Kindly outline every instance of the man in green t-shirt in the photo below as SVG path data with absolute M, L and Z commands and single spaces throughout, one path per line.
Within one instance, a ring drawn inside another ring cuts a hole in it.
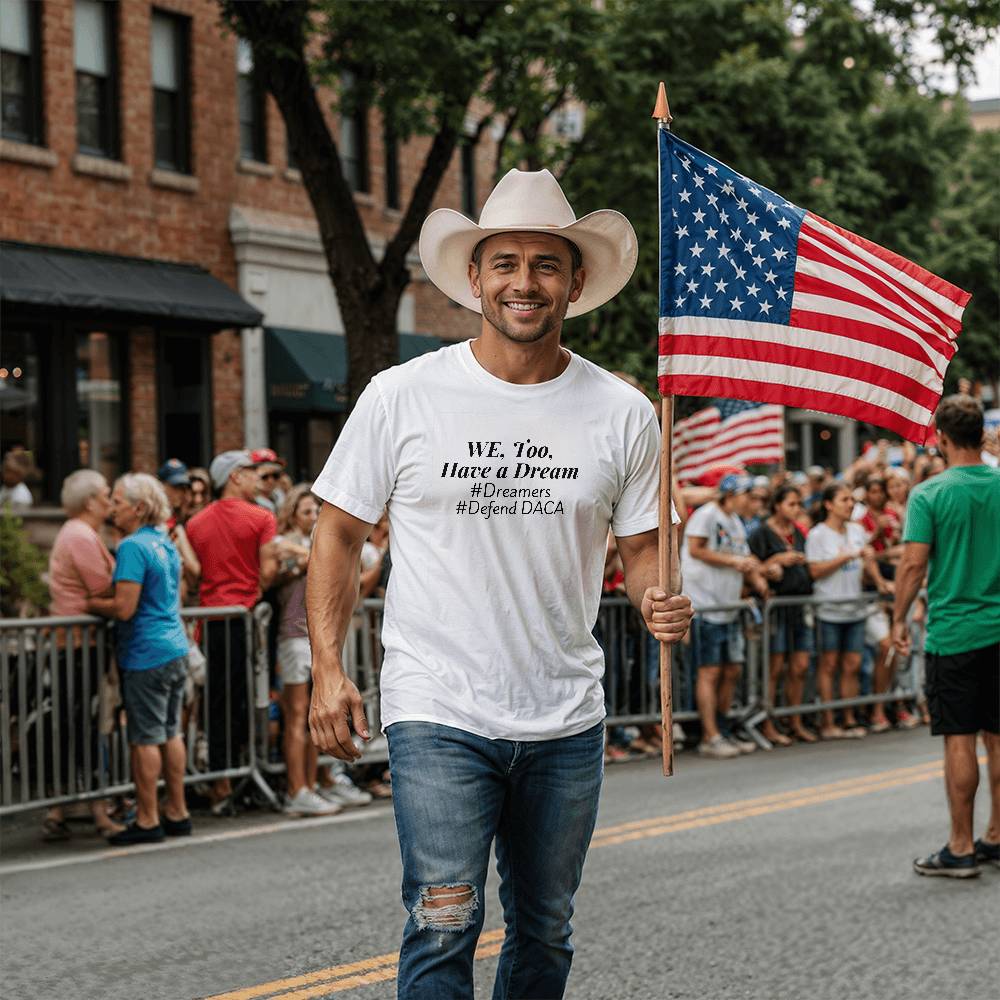
M 905 656 L 911 649 L 905 618 L 926 574 L 929 610 L 926 640 L 926 688 L 932 735 L 944 735 L 944 773 L 951 820 L 950 841 L 940 850 L 913 862 L 918 874 L 965 878 L 980 875 L 979 862 L 991 862 L 1000 867 L 1000 470 L 984 464 L 981 457 L 984 421 L 981 404 L 967 395 L 952 395 L 941 402 L 936 415 L 939 448 L 948 465 L 947 470 L 915 488 L 908 503 L 904 533 L 904 554 L 896 578 L 893 637 L 897 650 Z M 987 750 L 992 812 L 984 838 L 973 841 L 974 800 L 980 777 L 975 742 L 982 731 Z

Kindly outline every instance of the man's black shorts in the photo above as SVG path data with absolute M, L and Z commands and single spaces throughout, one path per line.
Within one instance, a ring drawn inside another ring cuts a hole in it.
M 981 731 L 1000 734 L 1000 642 L 989 646 L 957 654 L 927 654 L 926 673 L 926 693 L 933 735 L 975 734 Z

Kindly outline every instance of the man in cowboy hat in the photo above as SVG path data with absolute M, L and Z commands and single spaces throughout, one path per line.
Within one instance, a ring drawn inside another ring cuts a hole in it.
M 313 489 L 325 502 L 314 536 L 307 601 L 313 659 L 312 738 L 319 748 L 350 762 L 360 755 L 349 729 L 369 738 L 363 703 L 339 655 L 356 598 L 360 546 L 387 507 L 393 560 L 384 616 L 381 721 L 389 743 L 394 805 L 403 865 L 402 899 L 408 911 L 398 969 L 398 996 L 409 999 L 471 996 L 475 947 L 485 917 L 483 896 L 491 848 L 495 841 L 507 931 L 497 974 L 496 997 L 562 997 L 572 958 L 570 917 L 597 811 L 603 764 L 603 655 L 592 633 L 597 616 L 608 531 L 613 529 L 624 564 L 627 591 L 655 637 L 668 643 L 683 639 L 692 615 L 689 599 L 669 596 L 657 586 L 658 464 L 660 441 L 652 403 L 634 388 L 559 345 L 563 319 L 595 309 L 621 291 L 634 269 L 638 247 L 629 221 L 609 209 L 577 219 L 551 173 L 509 171 L 483 207 L 479 225 L 446 208 L 427 217 L 419 241 L 425 273 L 449 297 L 482 315 L 481 335 L 378 374 L 363 392 Z

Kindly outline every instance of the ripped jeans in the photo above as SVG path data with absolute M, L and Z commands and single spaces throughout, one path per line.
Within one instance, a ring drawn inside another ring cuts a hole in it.
M 603 773 L 604 723 L 571 737 L 537 742 L 491 740 L 435 723 L 399 722 L 387 728 L 395 815 L 403 866 L 402 899 L 408 912 L 398 966 L 397 997 L 403 1000 L 472 1000 L 474 954 L 484 920 L 484 893 L 491 847 L 495 839 L 500 891 L 506 927 L 492 999 L 562 998 L 572 959 L 570 919 L 587 849 L 595 825 Z

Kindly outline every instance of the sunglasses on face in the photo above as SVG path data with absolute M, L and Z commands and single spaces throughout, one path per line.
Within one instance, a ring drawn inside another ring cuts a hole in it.
M 280 478 L 280 474 L 272 472 L 261 474 L 260 478 L 263 480 L 270 480 L 268 479 L 276 480 Z

